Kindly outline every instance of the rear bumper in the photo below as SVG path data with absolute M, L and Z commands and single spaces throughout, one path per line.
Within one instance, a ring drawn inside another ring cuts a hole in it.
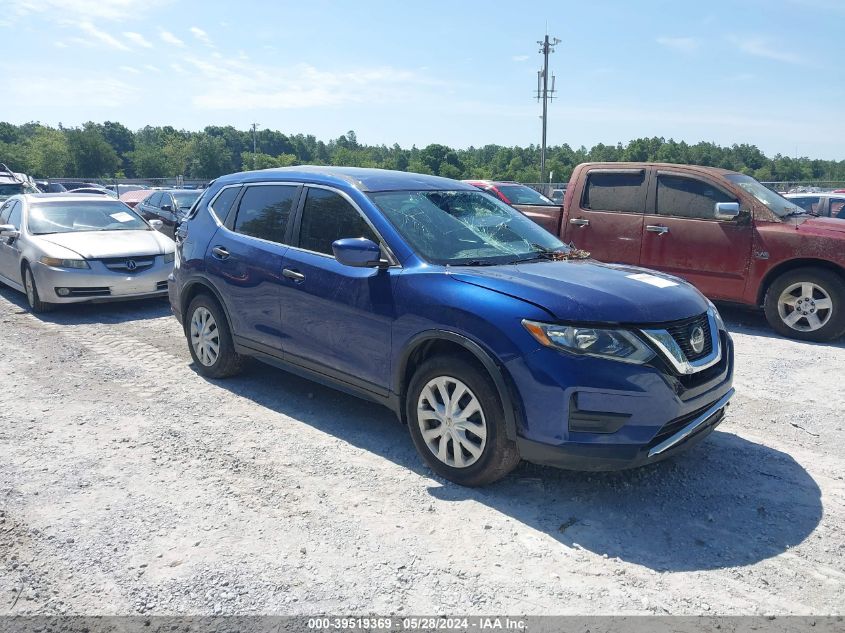
M 730 400 L 734 394 L 732 387 L 727 393 L 666 438 L 643 446 L 596 444 L 582 444 L 568 443 L 561 445 L 551 445 L 522 438 L 516 439 L 522 459 L 531 462 L 565 469 L 589 471 L 606 471 L 628 469 L 659 461 L 691 448 L 706 438 L 723 420 Z

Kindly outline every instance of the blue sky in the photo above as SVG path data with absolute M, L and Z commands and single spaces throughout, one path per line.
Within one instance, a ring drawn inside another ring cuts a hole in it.
M 252 122 L 288 133 L 311 133 L 327 141 L 353 128 L 362 142 L 424 146 L 436 142 L 458 147 L 487 144 L 524 145 L 540 142 L 539 107 L 532 98 L 541 59 L 536 42 L 546 31 L 562 40 L 550 62 L 557 79 L 558 97 L 550 107 L 548 143 L 588 146 L 656 135 L 690 142 L 753 143 L 767 153 L 845 160 L 845 0 L 590 1 L 509 2 L 468 0 L 405 2 L 398 0 L 236 2 L 145 0 L 0 0 L 0 37 L 3 43 L 0 121 L 77 125 L 88 120 L 117 120 L 134 129 L 149 124 L 196 130 L 213 123 L 246 129 Z

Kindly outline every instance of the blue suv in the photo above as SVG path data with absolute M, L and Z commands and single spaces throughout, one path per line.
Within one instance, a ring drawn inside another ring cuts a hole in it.
M 662 459 L 703 439 L 720 423 L 732 394 L 733 345 L 716 308 L 694 288 L 677 278 L 636 268 L 598 263 L 569 247 L 506 204 L 470 185 L 439 177 L 371 169 L 302 166 L 227 175 L 212 183 L 176 231 L 177 253 L 169 288 L 172 310 L 183 326 L 196 369 L 205 377 L 220 378 L 237 373 L 249 356 L 388 406 L 407 424 L 419 454 L 437 474 L 462 485 L 483 485 L 505 476 L 521 459 L 566 468 L 593 470 L 626 468 Z

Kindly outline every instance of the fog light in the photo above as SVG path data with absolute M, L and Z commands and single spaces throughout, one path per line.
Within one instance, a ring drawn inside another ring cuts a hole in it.
M 56 288 L 56 291 L 57 295 L 62 296 L 66 296 L 70 295 L 70 289 L 61 287 L 63 288 Z

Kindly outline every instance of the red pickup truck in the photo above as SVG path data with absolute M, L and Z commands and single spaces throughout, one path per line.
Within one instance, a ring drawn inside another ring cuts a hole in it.
M 712 167 L 647 163 L 587 163 L 576 166 L 568 186 L 562 207 L 534 207 L 522 211 L 548 230 L 602 261 L 625 263 L 659 270 L 684 278 L 713 300 L 763 307 L 770 326 L 785 336 L 812 341 L 832 340 L 845 334 L 845 221 L 812 216 L 747 175 Z

